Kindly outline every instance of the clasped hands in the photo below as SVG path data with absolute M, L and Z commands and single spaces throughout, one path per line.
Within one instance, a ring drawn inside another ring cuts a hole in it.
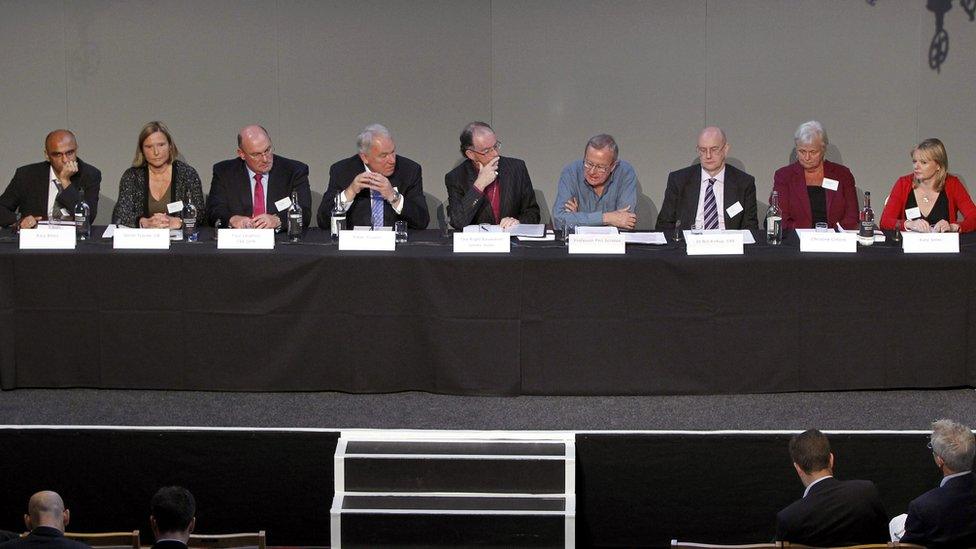
M 240 229 L 278 229 L 281 225 L 281 220 L 277 215 L 267 213 L 251 217 L 238 215 L 231 216 L 229 220 L 229 224 L 231 228 Z
M 385 201 L 390 202 L 395 198 L 396 192 L 388 178 L 376 172 L 370 171 L 365 171 L 355 177 L 346 190 L 349 194 L 345 195 L 346 200 L 343 202 L 350 202 L 361 190 L 366 189 L 378 192 Z
M 940 233 L 947 232 L 958 232 L 961 227 L 957 224 L 951 224 L 946 220 L 941 220 L 932 226 L 926 219 L 919 218 L 914 220 L 906 221 L 903 226 L 905 230 L 916 232 L 936 232 Z
M 161 213 L 156 213 L 149 217 L 139 219 L 139 228 L 160 228 L 177 229 L 182 226 L 182 218 L 171 216 Z

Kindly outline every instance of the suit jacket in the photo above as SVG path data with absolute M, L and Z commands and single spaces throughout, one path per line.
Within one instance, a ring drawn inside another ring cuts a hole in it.
M 976 547 L 976 486 L 974 486 L 974 477 L 971 473 L 947 481 L 945 485 L 931 490 L 921 495 L 910 503 L 905 526 L 906 532 L 900 541 L 924 545 L 929 548 L 948 547 Z
M 253 216 L 253 199 L 246 163 L 240 157 L 219 162 L 213 166 L 213 177 L 206 205 L 207 218 L 212 225 L 219 219 L 224 228 L 229 227 L 229 219 L 234 215 Z M 298 191 L 298 204 L 302 208 L 303 220 L 303 227 L 308 227 L 311 213 L 311 195 L 308 177 L 309 169 L 305 163 L 279 156 L 274 154 L 272 167 L 265 182 L 266 212 L 279 215 L 283 229 L 287 226 L 287 210 L 278 212 L 274 205 L 275 201 L 290 197 L 293 191 Z
M 388 179 L 403 197 L 403 206 L 399 215 L 388 202 L 384 201 L 384 226 L 392 226 L 397 220 L 406 220 L 410 229 L 425 229 L 429 222 L 429 215 L 422 183 L 422 170 L 420 165 L 406 157 L 397 155 L 395 169 Z M 335 163 L 330 168 L 330 177 L 328 187 L 318 211 L 317 217 L 319 226 L 324 229 L 331 229 L 331 213 L 336 195 L 346 189 L 352 182 L 355 177 L 365 171 L 364 164 L 358 154 Z M 372 226 L 372 209 L 370 189 L 363 189 L 355 196 L 346 213 L 346 222 L 348 226 Z
M 478 172 L 471 160 L 466 160 L 445 175 L 445 182 L 448 193 L 451 223 L 455 228 L 460 229 L 467 225 L 484 223 L 498 224 L 500 220 L 495 218 L 490 202 L 484 194 L 475 189 L 474 185 Z M 518 219 L 522 223 L 535 224 L 541 222 L 540 210 L 535 198 L 535 193 L 524 161 L 515 158 L 499 157 L 497 182 L 499 186 L 500 218 L 510 217 Z
M 774 175 L 774 190 L 778 192 L 782 217 L 783 229 L 813 228 L 813 223 L 810 202 L 802 166 L 797 161 L 776 171 Z M 824 177 L 839 180 L 838 191 L 824 190 L 828 225 L 834 228 L 838 222 L 844 229 L 856 229 L 859 224 L 859 211 L 854 178 L 848 167 L 824 160 Z
M 664 199 L 656 224 L 656 231 L 673 229 L 677 220 L 681 221 L 682 227 L 690 228 L 696 219 L 701 188 L 701 164 L 696 164 L 670 173 Z M 725 168 L 724 195 L 723 204 L 719 207 L 725 220 L 725 229 L 758 229 L 755 181 L 754 177 L 726 163 Z M 737 202 L 744 208 L 733 217 L 729 216 L 727 209 Z
M 960 224 L 960 232 L 964 233 L 976 230 L 976 206 L 960 180 L 955 175 L 947 175 L 944 188 L 948 200 L 949 222 Z M 883 210 L 881 218 L 880 227 L 886 230 L 892 230 L 896 228 L 903 231 L 906 218 L 905 207 L 909 194 L 913 189 L 913 175 L 909 174 L 899 178 L 894 185 Z M 957 216 L 960 211 L 964 218 L 960 223 Z
M 863 480 L 840 481 L 833 478 L 827 478 L 813 485 L 806 497 L 796 501 L 777 513 L 777 540 L 823 547 L 878 543 L 884 543 L 890 540 L 888 528 L 888 519 L 875 486 L 872 482 Z
M 15 212 L 19 210 L 22 216 L 29 215 L 46 218 L 51 217 L 47 207 L 48 202 L 50 163 L 46 161 L 20 167 L 16 171 L 9 185 L 0 197 L 0 225 L 10 225 L 16 220 Z M 55 203 L 73 214 L 79 197 L 79 190 L 83 190 L 85 199 L 90 208 L 90 223 L 96 218 L 101 178 L 101 171 L 78 158 L 79 171 L 70 178 L 72 184 L 60 192 L 55 199 Z
M 177 540 L 162 540 L 160 541 L 156 541 L 152 547 L 152 549 L 187 549 L 187 545 Z
M 14 539 L 0 544 L 5 549 L 90 549 L 89 545 L 63 537 L 63 533 L 55 528 L 40 526 L 32 530 L 30 534 L 22 538 Z
M 126 170 L 121 177 L 119 188 L 119 197 L 113 212 L 113 219 L 128 227 L 138 227 L 140 218 L 148 217 L 149 183 L 148 167 L 137 168 L 133 167 Z M 202 185 L 198 174 L 195 169 L 182 161 L 175 160 L 172 167 L 172 179 L 169 191 L 168 202 L 190 200 L 197 209 L 197 220 L 198 226 L 202 223 L 206 216 Z

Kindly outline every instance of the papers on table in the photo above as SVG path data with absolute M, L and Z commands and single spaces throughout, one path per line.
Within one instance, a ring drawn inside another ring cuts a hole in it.
M 502 229 L 500 225 L 482 224 L 478 225 L 469 225 L 464 227 L 462 233 L 485 232 L 507 232 L 512 236 L 544 237 L 545 233 L 545 225 L 541 224 L 520 224 L 513 227 L 506 231 Z
M 623 233 L 624 238 L 626 243 L 631 244 L 665 245 L 667 242 L 666 238 L 663 232 L 641 232 L 639 233 Z
M 537 237 L 533 236 L 528 236 L 520 235 L 516 237 L 520 241 L 527 241 L 531 242 L 536 241 L 555 241 L 555 234 L 553 230 L 548 230 L 544 236 Z
M 710 230 L 703 230 L 702 234 L 706 235 L 711 234 L 728 234 L 741 233 L 742 235 L 744 245 L 755 244 L 756 242 L 750 230 L 730 230 L 712 229 Z M 692 234 L 692 231 L 684 229 L 683 234 L 687 241 L 688 236 Z
M 610 235 L 614 235 L 619 234 L 617 227 L 611 226 L 577 226 L 575 230 L 576 234 Z

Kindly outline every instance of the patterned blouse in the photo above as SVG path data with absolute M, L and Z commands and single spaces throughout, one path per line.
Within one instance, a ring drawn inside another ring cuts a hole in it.
M 132 167 L 125 171 L 120 180 L 118 201 L 113 212 L 113 220 L 125 226 L 132 227 L 139 227 L 139 218 L 148 217 L 149 186 L 148 167 Z M 204 201 L 200 177 L 194 168 L 179 160 L 175 160 L 173 164 L 172 177 L 169 193 L 170 198 L 168 202 L 181 200 L 186 201 L 189 193 L 189 199 L 197 209 L 197 227 L 202 226 L 205 220 Z

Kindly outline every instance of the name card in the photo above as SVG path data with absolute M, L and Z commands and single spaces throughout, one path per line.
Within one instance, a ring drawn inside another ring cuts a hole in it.
M 453 236 L 453 251 L 456 253 L 510 253 L 511 247 L 510 234 L 502 232 L 463 232 L 461 233 L 455 232 Z
M 834 191 L 838 191 L 839 185 L 839 181 L 829 178 L 824 177 L 822 181 L 822 187 L 829 190 Z
M 959 233 L 928 233 L 902 232 L 904 253 L 959 253 Z
M 218 236 L 217 249 L 256 249 L 269 250 L 274 249 L 274 229 L 218 229 Z
M 169 229 L 161 228 L 135 228 L 117 227 L 113 234 L 113 249 L 170 249 L 170 233 Z
M 292 203 L 290 197 L 285 197 L 275 202 L 274 205 L 278 212 L 282 212 L 290 208 Z
M 820 232 L 810 229 L 797 229 L 796 231 L 800 239 L 800 252 L 809 252 L 846 253 L 857 253 L 857 237 L 856 233 L 839 233 L 831 231 L 824 232 Z
M 339 251 L 395 251 L 396 247 L 395 242 L 396 233 L 392 231 L 374 231 L 352 230 L 344 230 L 339 232 Z
M 48 225 L 46 226 L 39 226 L 33 229 L 24 229 L 20 230 L 19 245 L 19 249 L 55 249 L 59 250 L 72 249 L 76 249 L 76 231 L 74 225 L 61 226 L 57 225 Z
M 624 254 L 626 250 L 624 235 L 619 234 L 613 235 L 607 234 L 603 235 L 595 234 L 569 234 L 568 254 Z
M 170 215 L 175 214 L 181 213 L 184 207 L 183 201 L 176 201 L 167 204 L 167 210 Z
M 688 233 L 686 237 L 687 247 L 687 255 L 742 255 L 744 242 L 742 233 L 738 232 L 716 232 L 716 233 L 692 234 Z

